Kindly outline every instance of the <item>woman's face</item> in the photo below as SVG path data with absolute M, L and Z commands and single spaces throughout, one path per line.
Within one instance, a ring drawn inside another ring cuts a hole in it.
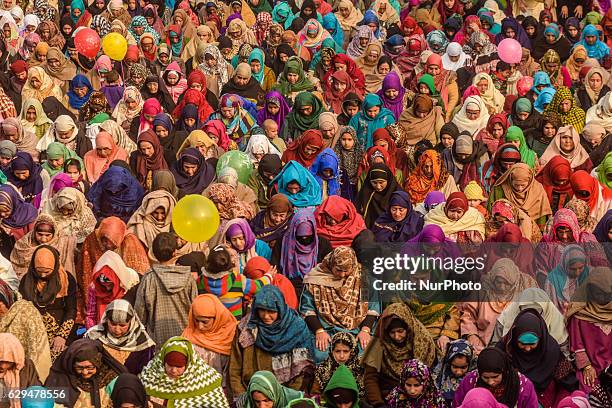
M 346 134 L 341 135 L 340 142 L 342 146 L 345 150 L 352 150 L 355 142 L 353 138 L 350 134 L 344 133 Z
M 375 63 L 379 59 L 380 55 L 379 51 L 376 49 L 371 49 L 365 56 L 365 61 L 371 64 Z
M 480 111 L 481 110 L 477 109 L 466 107 L 466 117 L 470 120 L 477 120 L 480 116 Z
M 469 366 L 468 360 L 466 356 L 461 355 L 454 357 L 451 361 L 450 366 L 452 375 L 456 378 L 462 378 L 468 372 Z
M 504 33 L 506 38 L 515 38 L 516 36 L 516 32 L 511 28 L 507 28 Z
M 162 53 L 158 55 L 159 62 L 160 61 L 162 64 L 167 65 L 168 63 L 170 58 L 168 53 Z
M 343 18 L 348 18 L 350 14 L 350 8 L 346 7 L 339 7 L 339 12 Z
M 209 54 L 205 54 L 205 61 L 208 67 L 213 68 L 217 66 L 217 60 L 213 55 Z
M 143 34 L 145 29 L 144 26 L 134 26 L 133 29 L 135 33 L 139 36 Z
M 503 127 L 500 123 L 496 123 L 493 125 L 492 134 L 493 138 L 497 139 L 501 139 L 502 136 L 504 132 L 504 128 Z
M 59 169 L 63 167 L 64 165 L 64 161 L 65 161 L 64 157 L 58 157 L 60 158 L 50 159 L 48 161 L 50 165 L 53 169 Z
M 442 134 L 441 137 L 441 141 L 444 147 L 448 149 L 449 149 L 453 146 L 454 142 L 454 140 L 451 135 L 446 134 Z
M 390 207 L 390 212 L 393 219 L 397 222 L 403 221 L 406 217 L 407 215 L 408 209 L 404 207 L 394 205 Z
M 266 325 L 270 325 L 274 323 L 278 318 L 278 312 L 264 309 L 257 309 L 257 314 L 262 323 Z
M 418 118 L 424 118 L 428 116 L 429 112 L 423 111 L 416 109 L 415 110 L 415 116 Z
M 169 365 L 168 363 L 164 363 L 164 369 L 166 374 L 170 379 L 175 380 L 179 378 L 185 371 L 186 370 L 186 366 L 177 367 L 175 366 Z
M 377 117 L 380 112 L 381 108 L 381 107 L 377 105 L 369 108 L 366 111 L 367 116 L 373 119 Z
M 444 4 L 447 9 L 452 9 L 455 3 L 455 0 L 444 0 Z
M 299 75 L 295 73 L 287 73 L 287 81 L 291 84 L 296 84 L 299 78 Z
M 359 40 L 360 47 L 365 47 L 367 46 L 369 42 L 369 38 L 360 37 Z
M 562 134 L 560 138 L 560 147 L 563 152 L 568 153 L 574 150 L 575 147 L 573 139 L 570 134 Z
M 379 74 L 384 75 L 388 74 L 389 73 L 391 68 L 389 64 L 385 62 L 386 63 L 381 64 L 378 66 L 378 70 Z
M 502 380 L 502 374 L 500 373 L 488 372 L 483 372 L 480 376 L 483 382 L 487 384 L 490 388 L 492 388 L 496 387 L 501 384 Z
M 164 222 L 166 219 L 166 211 L 164 207 L 157 207 L 151 214 L 152 218 L 156 221 L 160 223 Z
M 529 26 L 525 27 L 525 30 L 528 35 L 528 36 L 532 37 L 535 33 L 536 31 L 536 27 L 532 26 Z
M 333 86 L 335 91 L 339 93 L 343 93 L 346 89 L 347 88 L 347 84 L 338 80 L 333 80 Z
M 251 393 L 251 397 L 255 404 L 255 408 L 273 408 L 275 403 L 264 394 L 258 391 L 254 391 Z
M 589 45 L 594 45 L 596 42 L 597 41 L 597 37 L 595 36 L 585 36 L 586 43 Z
M 521 193 L 525 191 L 529 184 L 529 181 L 525 180 L 514 180 L 514 178 L 511 182 L 512 189 L 518 193 Z
M 145 52 L 150 53 L 153 49 L 153 42 L 151 38 L 147 37 L 141 40 L 141 47 L 144 53 Z M 144 27 L 143 30 L 144 32 Z
M 80 17 L 81 15 L 82 14 L 80 9 L 76 8 L 72 10 L 72 14 L 76 17 Z
M 136 109 L 136 108 L 138 105 L 137 101 L 133 99 L 129 98 L 124 102 L 127 108 L 127 109 L 132 110 Z
M 431 64 L 427 66 L 427 72 L 431 75 L 435 77 L 436 76 L 439 74 L 440 74 L 440 68 L 439 66 L 434 64 Z
M 166 76 L 167 82 L 168 84 L 172 86 L 177 84 L 179 81 L 179 77 L 177 73 L 171 72 Z
M 404 385 L 405 390 L 407 395 L 411 398 L 416 398 L 420 396 L 423 392 L 424 388 L 424 385 L 417 379 L 413 377 L 407 379 Z M 445 0 L 445 2 L 447 1 L 449 0 Z
M 272 224 L 272 226 L 278 226 L 285 222 L 287 220 L 289 213 L 287 212 L 278 212 L 271 210 L 269 213 L 270 224 Z
M 80 172 L 77 166 L 75 165 L 69 165 L 66 170 L 66 174 L 68 174 L 73 182 L 77 182 L 80 176 Z
M 191 128 L 195 125 L 196 121 L 195 118 L 194 118 L 186 117 L 188 118 L 184 118 L 183 121 L 186 126 L 186 127 Z
M 298 108 L 298 109 L 301 115 L 307 117 L 313 114 L 313 106 L 311 105 L 304 105 Z
M 280 107 L 277 105 L 273 103 L 268 103 L 267 106 L 267 112 L 271 114 L 271 115 L 275 115 L 280 111 Z
M 297 181 L 293 181 L 289 183 L 288 184 L 286 188 L 286 189 L 289 194 L 294 195 L 299 193 L 301 189 L 301 187 Z
M 130 323 L 116 323 L 109 319 L 108 318 L 107 325 L 107 329 L 110 334 L 117 338 L 120 338 L 127 334 L 128 330 L 129 332 Z
M 519 112 L 518 114 L 517 112 L 517 116 L 520 120 L 524 121 L 527 120 L 530 114 L 529 112 Z
M 31 77 L 30 80 L 30 85 L 35 89 L 40 89 L 42 82 L 36 77 Z
M 395 100 L 399 94 L 399 90 L 395 89 L 387 89 L 384 93 L 386 97 L 390 100 Z
M 94 376 L 97 372 L 97 368 L 92 362 L 88 361 L 78 362 L 74 363 L 74 370 L 77 375 L 86 380 L 87 380 Z
M 476 86 L 481 95 L 483 95 L 487 92 L 488 88 L 488 82 L 487 80 L 483 78 L 477 82 Z
M 573 26 L 569 26 L 567 29 L 568 35 L 571 37 L 576 37 L 578 34 L 578 30 L 577 28 Z M 535 32 L 535 27 L 534 30 Z
M 258 60 L 254 60 L 250 62 L 251 69 L 253 74 L 257 74 L 261 71 L 262 67 L 260 62 Z M 248 84 L 248 81 L 247 82 Z
M 198 168 L 198 166 L 199 165 L 195 164 L 184 162 L 182 166 L 183 171 L 186 175 L 190 177 L 194 176 L 197 172 Z
M 26 112 L 26 120 L 31 123 L 33 123 L 37 120 L 36 109 L 32 106 L 28 108 Z
M 331 268 L 332 275 L 336 278 L 339 279 L 344 279 L 350 275 L 352 271 L 349 267 L 344 266 L 340 267 L 334 264 Z
M 376 23 L 372 22 L 367 24 L 369 28 L 370 28 L 373 33 L 375 33 L 378 29 L 378 25 Z
M 549 123 L 546 123 L 543 128 L 543 134 L 545 137 L 550 139 L 554 137 L 555 136 L 557 131 L 553 124 Z
M 453 208 L 447 210 L 447 216 L 450 220 L 455 221 L 457 221 L 462 218 L 462 217 L 465 213 L 465 211 L 461 208 Z
M 379 179 L 375 180 L 371 180 L 371 184 L 373 189 L 377 192 L 381 192 L 385 190 L 388 184 L 388 181 L 384 179 Z
M 351 350 L 349 346 L 341 342 L 339 342 L 334 345 L 332 352 L 333 357 L 336 362 L 340 364 L 346 363 L 349 359 L 351 352 Z
M 245 249 L 245 245 L 246 243 L 244 234 L 241 233 L 241 234 L 233 236 L 230 238 L 230 242 L 233 248 L 239 251 L 241 251 Z
M 86 96 L 87 94 L 88 88 L 86 87 L 76 87 L 72 89 L 74 90 L 74 92 L 78 97 L 82 98 Z
M 235 108 L 233 107 L 222 107 L 220 109 L 222 117 L 226 119 L 230 119 L 234 117 L 235 112 Z
M 24 170 L 13 170 L 13 175 L 18 179 L 23 181 L 28 179 L 30 175 L 30 171 L 26 169 Z
M 342 71 L 346 72 L 347 70 L 347 65 L 340 62 L 335 62 L 334 65 L 335 71 Z
M 602 78 L 600 74 L 598 73 L 593 73 L 595 74 L 591 75 L 588 81 L 591 88 L 592 89 L 596 92 L 600 91 L 603 85 Z
M 49 227 L 43 230 L 38 228 L 35 232 L 35 237 L 36 241 L 40 244 L 45 244 L 51 241 L 54 235 L 53 231 L 48 231 Z
M 65 36 L 70 36 L 70 33 L 71 35 L 73 29 L 71 25 L 65 24 L 67 25 L 63 25 L 61 29 Z
M 194 315 L 195 325 L 198 330 L 202 332 L 207 332 L 211 330 L 213 326 L 215 321 L 215 317 L 214 316 Z

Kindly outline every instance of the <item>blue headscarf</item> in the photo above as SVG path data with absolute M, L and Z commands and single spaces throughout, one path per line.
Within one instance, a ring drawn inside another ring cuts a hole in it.
M 182 53 L 183 47 L 183 35 L 181 31 L 181 30 L 176 31 L 172 30 L 170 30 L 168 34 L 168 44 L 169 44 L 171 48 L 172 56 L 178 57 Z M 175 43 L 171 40 L 171 34 L 175 34 L 179 39 L 179 41 Z
M 344 33 L 335 14 L 330 12 L 323 17 L 323 26 L 331 35 L 335 42 L 341 46 L 344 42 Z
M 554 88 L 546 88 L 541 91 L 536 100 L 534 104 L 534 108 L 540 113 L 543 113 L 544 109 L 545 109 L 546 105 L 550 104 L 556 92 Z
M 382 100 L 378 95 L 370 93 L 365 98 L 362 105 L 362 110 L 351 118 L 349 125 L 355 129 L 360 143 L 367 149 L 373 145 L 373 134 L 377 129 L 386 127 L 388 125 L 396 123 L 392 112 L 389 109 L 385 108 Z M 370 118 L 367 114 L 367 110 L 375 106 L 380 106 L 380 113 L 374 118 Z
M 414 210 L 411 201 L 407 192 L 403 191 L 396 191 L 391 194 L 389 202 L 389 206 L 386 212 L 379 216 L 371 229 L 376 236 L 376 242 L 406 242 L 410 239 L 414 238 L 423 228 L 424 220 L 422 215 Z M 399 206 L 407 209 L 407 215 L 402 221 L 396 221 L 391 214 L 391 206 Z
M 383 34 L 380 29 L 380 22 L 378 17 L 374 11 L 370 9 L 371 10 L 367 10 L 364 14 L 364 18 L 363 19 L 358 25 L 367 25 L 371 23 L 375 23 L 377 25 L 377 29 L 374 33 L 376 38 L 378 39 L 382 39 L 383 35 Z
M 320 187 L 323 188 L 323 180 L 327 182 L 328 195 L 340 195 L 340 188 L 338 180 L 339 174 L 339 161 L 334 151 L 330 148 L 326 148 L 317 156 L 310 169 L 311 172 L 319 184 Z M 328 179 L 323 179 L 322 173 L 326 169 L 332 169 L 332 176 Z
M 594 25 L 590 24 L 583 29 L 582 34 L 581 40 L 576 43 L 576 45 L 581 44 L 587 49 L 588 57 L 597 59 L 601 63 L 603 58 L 610 56 L 610 49 L 608 45 L 602 42 L 599 38 L 599 33 L 597 29 Z M 591 45 L 587 43 L 586 38 L 588 36 L 596 36 L 596 43 Z
M 547 279 L 551 284 L 555 291 L 558 298 L 561 302 L 570 300 L 563 297 L 563 290 L 568 278 L 567 273 L 567 269 L 574 261 L 583 261 L 585 266 L 583 271 L 577 279 L 577 284 L 580 285 L 586 280 L 589 274 L 588 262 L 588 258 L 584 250 L 581 246 L 573 244 L 565 247 L 562 252 L 560 260 L 556 267 L 547 275 Z
M 70 3 L 71 8 L 70 15 L 71 18 L 74 23 L 77 23 L 80 18 L 82 17 L 86 10 L 86 8 L 83 0 L 72 0 L 71 5 Z M 75 16 L 74 13 L 75 9 L 79 9 L 81 13 L 79 16 Z
M 537 71 L 539 72 L 536 72 L 533 78 L 533 85 L 531 89 L 536 95 L 539 95 L 541 91 L 537 89 L 537 86 L 543 85 L 547 85 L 545 89 L 552 88 L 554 91 L 554 86 L 553 88 L 549 75 L 545 72 L 541 71 Z
M 290 6 L 285 2 L 280 2 L 273 8 L 272 13 L 273 22 L 283 25 L 285 30 L 289 29 L 292 23 L 295 18 L 294 14 L 293 14 Z
M 322 201 L 322 192 L 318 182 L 314 177 L 307 169 L 297 162 L 292 160 L 284 166 L 280 173 L 276 176 L 272 182 L 278 184 L 278 192 L 284 194 L 295 207 L 301 208 L 320 205 Z M 297 194 L 292 194 L 287 191 L 287 185 L 293 181 L 297 182 L 301 188 Z
M 87 194 L 87 198 L 93 205 L 93 211 L 98 220 L 111 216 L 117 216 L 127 223 L 132 215 L 140 206 L 145 193 L 143 188 L 139 182 L 132 174 L 130 170 L 116 161 L 108 168 L 92 186 Z
M 311 352 L 313 351 L 314 342 L 312 335 L 305 322 L 296 311 L 288 307 L 285 301 L 282 292 L 275 286 L 271 285 L 267 285 L 262 287 L 256 295 L 252 307 L 252 312 L 249 319 L 247 327 L 253 329 L 257 328 L 257 335 L 255 341 L 255 346 L 260 349 L 275 356 L 276 355 L 284 354 L 296 349 L 305 348 Z M 262 309 L 277 312 L 279 317 L 271 324 L 264 324 L 260 319 L 257 312 L 258 309 Z
M 89 80 L 86 76 L 82 74 L 78 74 L 71 80 L 69 88 L 67 94 L 69 98 L 69 103 L 72 108 L 77 109 L 81 109 L 88 101 L 93 91 L 93 87 Z M 87 92 L 85 96 L 81 97 L 74 92 L 74 88 L 81 88 L 83 87 L 87 87 Z
M 265 60 L 264 54 L 262 50 L 256 47 L 250 54 L 248 59 L 248 63 L 251 64 L 252 61 L 257 60 L 260 64 L 261 68 L 259 73 L 252 72 L 252 76 L 256 79 L 259 84 L 262 85 L 264 80 Z

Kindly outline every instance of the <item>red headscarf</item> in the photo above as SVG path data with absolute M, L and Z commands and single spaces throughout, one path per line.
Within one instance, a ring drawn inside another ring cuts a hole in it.
M 152 117 L 154 117 L 158 114 L 163 112 L 160 102 L 154 98 L 149 98 L 144 102 L 143 107 L 140 114 L 140 125 L 138 130 L 138 134 L 142 134 L 141 133 L 152 128 L 153 122 L 146 119 L 145 115 Z
M 176 121 L 181 117 L 182 111 L 187 104 L 192 104 L 198 107 L 198 112 L 199 118 L 202 123 L 208 120 L 208 119 L 213 112 L 213 108 L 209 105 L 205 97 L 202 92 L 195 89 L 187 89 L 183 95 L 182 99 L 173 111 L 172 114 Z
M 324 97 L 326 101 L 330 106 L 333 112 L 337 114 L 342 114 L 342 104 L 345 98 L 348 93 L 354 92 L 355 85 L 350 75 L 344 71 L 336 71 L 330 76 L 330 81 L 323 84 L 325 91 Z M 333 84 L 334 80 L 346 84 L 346 89 L 342 92 L 336 91 Z
M 454 192 L 449 195 L 446 201 L 445 208 L 445 212 L 448 216 L 448 211 L 454 209 L 461 209 L 465 212 L 469 209 L 469 204 L 466 195 L 462 192 Z
M 494 244 L 491 249 L 487 251 L 487 258 L 485 270 L 490 270 L 490 268 L 501 256 L 495 251 L 502 246 L 495 244 L 504 243 L 518 244 L 514 253 L 519 255 L 514 260 L 521 271 L 534 277 L 533 264 L 534 255 L 533 252 L 533 247 L 528 239 L 524 237 L 519 226 L 511 222 L 507 222 L 497 231 L 498 232 L 486 241 Z
M 164 150 L 160 143 L 159 139 L 153 130 L 149 129 L 138 136 L 138 147 L 141 142 L 148 142 L 153 146 L 154 154 L 150 157 L 146 157 L 138 150 L 135 154 L 135 165 L 136 175 L 140 183 L 146 188 L 147 176 L 149 172 L 154 172 L 158 170 L 166 170 L 169 168 L 164 157 Z
M 366 152 L 358 168 L 358 175 L 360 178 L 362 174 L 366 174 L 369 170 L 373 163 L 373 159 L 378 156 L 383 158 L 384 162 L 391 171 L 394 176 L 396 171 L 395 164 L 395 158 L 391 156 L 390 152 L 386 150 L 380 146 L 371 146 Z
M 448 18 L 452 16 L 453 14 L 457 14 L 462 15 L 463 13 L 463 6 L 459 0 L 455 0 L 453 6 L 450 8 L 448 8 L 443 0 L 438 0 L 437 10 L 441 17 L 441 24 L 444 24 Z
M 490 117 L 487 123 L 486 131 L 480 131 L 474 140 L 479 140 L 483 142 L 487 147 L 490 156 L 493 156 L 497 150 L 500 144 L 504 142 L 504 138 L 509 125 L 506 114 L 495 114 Z M 493 138 L 493 129 L 495 124 L 500 124 L 504 130 L 503 135 L 499 138 Z
M 118 276 L 109 266 L 105 265 L 92 276 L 92 281 L 94 285 L 97 307 L 97 318 L 103 315 L 107 305 L 114 300 L 123 298 L 125 291 Z M 99 279 L 100 275 L 104 275 L 110 282 L 110 284 L 102 284 Z
M 402 32 L 403 32 L 405 36 L 411 36 L 415 34 L 419 35 L 423 35 L 423 31 L 416 21 L 412 16 L 408 15 L 402 20 L 401 24 Z M 408 34 L 405 29 L 413 29 L 412 33 Z
M 587 172 L 583 170 L 578 170 L 572 175 L 570 181 L 575 196 L 588 204 L 592 212 L 598 203 L 600 185 L 602 187 L 598 181 Z M 605 186 L 603 193 L 603 199 L 606 200 L 612 199 L 612 191 Z M 588 196 L 584 196 L 578 192 L 588 192 Z
M 272 284 L 278 288 L 282 293 L 286 303 L 292 309 L 297 310 L 298 305 L 298 301 L 294 287 L 290 280 L 278 272 L 274 277 Z M 258 256 L 250 259 L 246 264 L 244 270 L 244 275 L 251 279 L 260 279 L 264 274 L 270 270 L 271 266 L 269 262 L 263 257 Z
M 564 158 L 560 156 L 554 156 L 539 172 L 536 176 L 536 180 L 542 184 L 547 195 L 550 203 L 553 204 L 553 192 L 560 194 L 558 204 L 558 208 L 562 208 L 565 203 L 571 199 L 574 193 L 570 181 L 572 174 L 572 170 L 569 162 Z M 564 184 L 560 184 L 559 181 L 564 181 Z
M 202 130 L 209 135 L 214 135 L 218 140 L 217 145 L 221 148 L 226 151 L 228 150 L 231 144 L 231 140 L 227 134 L 227 130 L 225 126 L 222 121 L 217 119 L 218 120 L 212 120 L 208 122 L 203 126 Z
M 317 225 L 317 234 L 329 240 L 333 248 L 341 246 L 350 246 L 357 235 L 366 228 L 363 218 L 357 211 L 353 203 L 337 195 L 331 195 L 315 210 L 315 217 Z M 326 216 L 335 220 L 338 224 L 332 225 L 327 224 Z
M 365 92 L 365 77 L 363 73 L 353 60 L 345 54 L 336 54 L 332 60 L 332 67 L 325 76 L 322 83 L 330 83 L 330 77 L 336 72 L 335 65 L 337 63 L 342 64 L 347 66 L 346 71 L 353 80 L 358 95 L 362 96 Z
M 292 160 L 297 162 L 306 168 L 309 169 L 319 153 L 322 151 L 324 146 L 322 134 L 319 130 L 309 129 L 304 132 L 301 136 L 289 145 L 283 154 L 282 159 L 283 163 L 287 163 Z M 304 149 L 308 146 L 312 146 L 317 148 L 316 153 L 306 157 Z
M 386 128 L 378 128 L 373 134 L 373 144 L 377 146 L 377 142 L 382 140 L 386 141 L 388 146 L 387 150 L 393 162 L 391 165 L 387 164 L 389 166 L 393 173 L 395 173 L 397 169 L 401 170 L 404 177 L 407 177 L 409 170 L 409 160 L 407 155 L 404 150 L 398 149 L 396 143 Z

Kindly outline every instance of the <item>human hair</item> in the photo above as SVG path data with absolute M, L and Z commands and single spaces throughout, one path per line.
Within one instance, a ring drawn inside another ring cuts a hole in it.
M 162 232 L 157 235 L 153 241 L 152 246 L 153 253 L 156 259 L 160 262 L 166 262 L 173 258 L 173 257 L 178 245 L 175 237 L 173 233 L 167 232 Z

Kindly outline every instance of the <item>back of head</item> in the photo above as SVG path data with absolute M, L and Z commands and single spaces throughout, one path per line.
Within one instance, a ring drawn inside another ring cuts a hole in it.
M 233 268 L 234 265 L 232 259 L 231 255 L 224 245 L 216 245 L 210 252 L 207 259 L 206 264 L 206 268 L 207 272 L 214 274 L 227 271 Z
M 160 262 L 167 262 L 173 258 L 178 246 L 176 238 L 173 233 L 166 232 L 162 232 L 157 235 L 153 241 L 152 246 L 153 253 L 156 259 Z

